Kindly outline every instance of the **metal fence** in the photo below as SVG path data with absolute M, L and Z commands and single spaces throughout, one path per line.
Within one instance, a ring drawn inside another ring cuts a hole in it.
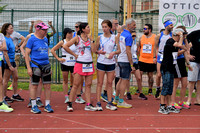
M 11 22 L 14 26 L 14 30 L 20 33 L 24 36 L 27 36 L 29 28 L 31 25 L 31 21 L 40 19 L 46 23 L 48 23 L 48 21 L 52 21 L 53 25 L 57 32 L 54 36 L 50 38 L 50 49 L 54 46 L 61 40 L 62 36 L 62 32 L 64 28 L 68 27 L 74 29 L 75 22 L 79 21 L 86 22 L 87 20 L 87 0 L 43 0 L 42 2 L 38 0 L 33 0 L 28 2 L 25 0 L 2 0 L 1 4 L 8 4 L 7 8 L 0 13 L 0 26 L 7 22 Z M 142 35 L 142 31 L 144 23 L 151 23 L 154 27 L 154 33 L 158 33 L 158 7 L 153 6 L 151 5 L 154 1 L 154 5 L 158 5 L 158 0 L 149 0 L 150 3 L 145 5 L 144 0 L 134 0 L 132 16 L 136 21 L 137 26 L 136 30 L 138 34 L 138 39 Z M 123 24 L 123 13 L 119 8 L 124 6 L 119 4 L 121 0 L 115 0 L 120 7 L 115 11 L 114 9 L 109 12 L 108 7 L 105 8 L 106 11 L 102 11 L 105 6 L 110 6 L 112 5 L 105 5 L 101 4 L 99 10 L 99 23 L 105 19 L 109 19 L 116 18 L 119 20 L 119 24 Z M 50 53 L 50 59 L 52 66 L 52 83 L 62 83 L 62 76 L 60 68 L 60 64 Z M 19 81 L 28 81 L 28 76 L 27 71 L 25 67 L 25 62 L 23 58 L 21 58 L 20 65 L 19 70 L 18 68 L 19 74 Z M 102 32 L 100 23 L 99 25 L 98 32 L 100 35 Z M 56 53 L 60 56 L 60 50 Z M 51 32 L 51 29 L 48 31 Z M 148 8 L 145 7 L 148 6 Z

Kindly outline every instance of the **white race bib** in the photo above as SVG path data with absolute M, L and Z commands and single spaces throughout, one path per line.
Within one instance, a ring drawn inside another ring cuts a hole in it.
M 177 62 L 178 52 L 172 52 L 173 60 L 173 64 L 177 64 Z
M 137 55 L 135 54 L 133 54 L 132 57 L 133 62 L 137 62 Z
M 74 56 L 66 56 L 65 60 L 67 61 L 65 62 L 70 62 L 71 63 L 76 61 Z
M 150 44 L 144 44 L 143 47 L 143 53 L 146 53 L 151 54 L 152 49 L 152 45 Z
M 83 64 L 82 67 L 82 72 L 93 72 L 93 68 L 92 64 Z

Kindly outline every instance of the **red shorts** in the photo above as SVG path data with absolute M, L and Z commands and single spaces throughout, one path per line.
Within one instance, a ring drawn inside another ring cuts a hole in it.
M 84 70 L 83 69 L 83 65 L 85 64 L 77 63 L 76 61 L 74 68 L 74 74 L 77 73 L 80 75 L 84 76 L 88 76 L 94 74 L 95 70 L 94 68 L 94 64 L 92 62 L 92 65 L 91 72 L 83 72 Z

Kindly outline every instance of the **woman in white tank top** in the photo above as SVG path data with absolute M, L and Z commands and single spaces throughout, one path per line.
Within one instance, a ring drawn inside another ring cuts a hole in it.
M 85 87 L 86 103 L 85 110 L 92 111 L 96 111 L 96 109 L 91 103 L 90 94 L 91 96 L 91 87 L 94 70 L 94 66 L 92 60 L 92 56 L 91 52 L 95 52 L 94 46 L 94 42 L 91 37 L 88 37 L 89 32 L 90 34 L 90 29 L 88 23 L 81 23 L 79 26 L 79 30 L 76 37 L 75 37 L 71 40 L 63 47 L 68 53 L 72 55 L 76 58 L 76 62 L 74 68 L 74 81 L 72 89 L 70 93 L 69 102 L 68 101 L 67 111 L 73 111 L 72 104 L 73 101 L 79 86 L 80 85 L 83 78 L 84 76 L 85 78 Z M 73 45 L 74 44 L 75 44 L 77 48 L 77 49 L 76 53 L 71 50 L 70 49 L 69 47 Z
M 56 45 L 51 49 L 51 52 L 56 59 L 61 63 L 61 67 L 63 78 L 63 92 L 65 96 L 65 102 L 66 104 L 69 100 L 68 95 L 68 76 L 70 70 L 71 76 L 73 79 L 73 72 L 75 61 L 75 57 L 72 55 L 68 53 L 62 48 L 62 47 L 67 44 L 66 43 L 72 39 L 73 34 L 73 30 L 72 30 L 69 28 L 65 28 L 63 32 L 63 40 L 62 40 Z M 62 58 L 58 57 L 55 51 L 59 49 L 60 48 L 61 48 L 62 54 Z M 76 51 L 76 46 L 74 44 L 69 48 L 74 52 Z
M 108 100 L 108 104 L 106 105 L 106 109 L 115 110 L 117 110 L 117 107 L 112 104 L 112 83 L 114 79 L 115 71 L 115 60 L 114 55 L 121 53 L 118 39 L 119 38 L 114 35 L 112 35 L 110 31 L 112 27 L 112 23 L 108 20 L 105 20 L 101 23 L 104 34 L 100 35 L 97 39 L 96 46 L 98 56 L 97 63 L 97 106 L 96 104 L 97 110 L 102 111 L 103 109 L 101 106 L 100 99 L 104 77 L 105 73 L 107 76 L 107 83 L 106 83 L 108 88 L 106 88 L 107 90 Z

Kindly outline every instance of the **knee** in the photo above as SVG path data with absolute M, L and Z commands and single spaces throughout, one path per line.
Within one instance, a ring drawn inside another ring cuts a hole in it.
M 14 77 L 13 78 L 14 81 L 18 81 L 18 76 L 16 76 Z
M 107 85 L 110 87 L 112 87 L 112 82 L 111 81 L 107 81 Z

